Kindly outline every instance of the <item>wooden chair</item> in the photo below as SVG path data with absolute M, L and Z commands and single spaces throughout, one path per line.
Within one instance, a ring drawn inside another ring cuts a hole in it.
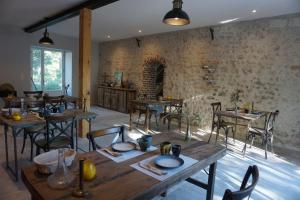
M 250 198 L 251 194 L 255 187 L 258 181 L 259 177 L 259 173 L 258 169 L 256 165 L 252 165 L 254 166 L 249 166 L 249 167 L 245 175 L 239 191 L 232 192 L 231 190 L 227 189 L 226 190 L 223 196 L 223 200 L 242 200 L 248 197 L 248 199 Z M 251 185 L 247 186 L 250 176 L 252 177 Z
M 273 136 L 275 121 L 279 113 L 279 112 L 277 109 L 275 112 L 271 112 L 268 114 L 267 119 L 265 122 L 264 128 L 254 127 L 249 128 L 248 131 L 248 139 L 252 138 L 251 139 L 251 142 L 250 147 L 252 147 L 253 141 L 256 136 L 260 136 L 262 140 L 262 145 L 264 146 L 265 152 L 265 159 L 267 159 L 268 144 L 269 146 L 270 144 L 272 153 L 274 153 L 273 148 Z
M 234 124 L 229 122 L 224 121 L 223 119 L 219 119 L 219 118 L 216 113 L 218 111 L 222 111 L 221 102 L 216 102 L 211 104 L 213 113 L 213 116 L 211 130 L 210 136 L 208 142 L 209 143 L 212 136 L 212 134 L 215 128 L 218 128 L 218 120 L 220 120 L 220 129 L 222 128 L 224 130 L 226 139 L 225 142 L 226 147 L 227 149 L 227 145 L 229 130 L 231 130 L 233 135 L 233 139 L 235 139 L 235 135 Z M 217 142 L 218 138 L 219 135 L 217 133 L 216 137 L 216 141 L 214 142 Z
M 125 141 L 125 137 L 124 133 L 125 127 L 123 126 L 115 126 L 117 127 L 113 127 L 105 129 L 94 131 L 91 132 L 87 134 L 87 137 L 89 141 L 89 152 L 91 149 L 91 144 L 94 151 L 103 147 L 101 147 L 101 146 L 96 143 L 95 138 L 97 138 L 110 135 L 116 135 L 112 141 L 111 143 L 117 142 L 117 141 L 121 136 L 121 141 L 123 142 Z
M 168 130 L 170 130 L 170 125 L 172 120 L 175 119 L 177 120 L 178 124 L 178 128 L 181 129 L 182 110 L 183 104 L 183 99 L 171 99 L 171 104 L 166 106 L 165 107 L 165 112 L 161 114 L 161 116 L 159 117 L 163 118 L 163 120 L 164 124 L 167 119 L 168 122 Z
M 34 140 L 34 142 L 37 148 L 36 152 L 37 156 L 40 152 L 40 149 L 43 149 L 45 152 L 50 150 L 59 148 L 68 147 L 74 148 L 74 136 L 73 132 L 74 126 L 74 122 L 75 120 L 73 115 L 68 115 L 61 114 L 57 115 L 52 115 L 46 116 L 46 132 L 45 130 L 35 135 Z M 52 136 L 52 132 L 53 130 L 53 134 Z

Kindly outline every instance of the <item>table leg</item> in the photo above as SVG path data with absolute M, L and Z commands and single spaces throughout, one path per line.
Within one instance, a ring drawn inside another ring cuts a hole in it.
M 91 131 L 91 121 L 92 121 L 89 117 L 88 121 L 89 125 L 89 134 Z M 91 144 L 89 139 L 89 152 L 91 149 Z
M 243 150 L 243 158 L 245 155 L 247 146 L 248 132 L 248 131 L 251 126 L 251 122 L 248 122 L 247 131 L 246 129 L 246 133 L 245 136 L 246 134 L 245 138 L 245 142 Z
M 217 162 L 213 163 L 212 163 L 209 168 L 208 186 L 207 190 L 206 199 L 207 200 L 212 200 L 213 198 L 214 190 L 215 178 L 216 172 Z
M 76 118 L 75 123 L 75 149 L 77 153 L 78 150 L 78 121 Z
M 133 130 L 132 129 L 132 109 L 130 109 L 130 114 L 129 118 L 130 116 L 129 123 L 129 131 Z
M 14 151 L 14 157 L 15 161 L 14 159 L 15 165 L 15 175 L 14 173 L 16 181 L 18 181 L 18 166 L 17 151 L 16 138 L 17 134 L 15 128 L 13 128 L 13 135 Z
M 8 168 L 9 167 L 8 162 L 8 144 L 7 137 L 8 127 L 5 123 L 4 128 L 5 142 L 5 146 L 6 160 L 6 167 Z
M 147 106 L 146 111 L 145 117 L 144 128 L 145 133 L 147 134 L 149 129 L 149 119 L 148 121 L 150 113 L 149 106 Z
M 185 141 L 190 141 L 191 137 L 190 128 L 190 124 L 189 117 L 187 117 L 187 125 L 186 132 Z

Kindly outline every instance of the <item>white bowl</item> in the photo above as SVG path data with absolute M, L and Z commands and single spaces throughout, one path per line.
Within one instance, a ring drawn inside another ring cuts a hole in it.
M 41 154 L 35 157 L 34 158 L 33 160 L 37 167 L 39 172 L 43 174 L 47 174 L 55 172 L 58 162 L 58 150 L 51 150 L 51 151 Z M 65 157 L 65 162 L 66 166 L 70 166 L 72 163 L 76 155 L 76 151 L 72 149 L 65 149 L 64 153 Z

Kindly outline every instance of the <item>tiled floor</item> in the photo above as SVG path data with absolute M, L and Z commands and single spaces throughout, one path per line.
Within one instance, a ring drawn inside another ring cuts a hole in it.
M 233 145 L 229 145 L 229 149 L 226 156 L 218 162 L 214 199 L 221 199 L 226 188 L 237 190 L 249 165 L 258 165 L 260 172 L 260 179 L 258 184 L 252 195 L 252 199 L 289 200 L 295 200 L 300 199 L 300 179 L 299 154 L 293 152 L 281 151 L 283 155 L 287 155 L 289 161 L 285 158 L 275 155 L 269 154 L 268 160 L 264 160 L 264 151 L 258 148 L 247 149 L 247 153 L 244 159 L 241 153 L 243 143 L 238 141 Z M 25 200 L 30 199 L 30 195 L 21 181 L 16 184 L 8 174 L 5 167 L 5 159 L 4 144 L 3 129 L 0 132 L 0 142 L 3 142 L 0 146 L 0 200 Z M 194 186 L 186 182 L 183 182 L 168 190 L 168 196 L 164 198 L 156 196 L 155 200 L 161 199 L 174 200 L 183 200 L 204 199 L 205 191 Z M 98 117 L 93 123 L 92 130 L 110 127 L 117 124 L 123 124 L 128 125 L 128 115 L 95 107 L 94 106 L 93 111 L 98 113 Z M 19 153 L 22 167 L 30 162 L 27 161 L 29 154 L 29 148 L 26 148 L 23 155 Z M 139 138 L 143 131 L 135 128 L 132 132 L 127 132 L 128 136 L 134 139 Z M 206 182 L 207 175 L 201 171 L 194 176 L 201 180 Z M 197 134 L 203 139 L 207 140 L 207 133 L 198 130 Z M 81 146 L 86 146 L 86 139 L 80 139 Z M 17 140 L 19 145 L 22 141 L 22 136 Z M 163 125 L 162 129 L 166 129 Z M 228 142 L 233 143 L 233 141 Z

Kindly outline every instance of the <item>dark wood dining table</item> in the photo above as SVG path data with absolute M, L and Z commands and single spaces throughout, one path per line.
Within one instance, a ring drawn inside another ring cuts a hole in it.
M 142 100 L 132 100 L 131 103 L 132 104 L 130 112 L 130 117 L 129 128 L 131 131 L 132 125 L 132 117 L 134 109 L 137 106 L 145 107 L 146 111 L 145 112 L 144 131 L 146 133 L 148 133 L 149 129 L 150 121 L 150 110 L 154 108 L 156 106 L 160 106 L 164 107 L 167 105 L 171 104 L 171 101 L 165 100 L 151 100 L 146 99 Z
M 219 135 L 220 125 L 221 121 L 223 117 L 231 118 L 235 120 L 234 124 L 235 126 L 235 131 L 237 130 L 236 126 L 247 126 L 246 132 L 250 128 L 251 128 L 253 122 L 258 120 L 262 118 L 265 118 L 265 121 L 268 113 L 269 112 L 263 111 L 255 111 L 251 113 L 246 113 L 240 110 L 235 111 L 233 110 L 226 110 L 224 111 L 216 111 L 216 115 L 218 116 L 217 131 L 215 143 L 217 142 L 217 139 Z M 242 151 L 243 153 L 243 155 L 245 155 L 247 144 L 247 132 L 245 135 L 245 143 Z M 242 124 L 240 124 L 238 123 L 238 119 L 240 119 L 246 121 L 246 123 Z
M 35 113 L 28 113 L 27 115 L 23 116 L 21 120 L 19 121 L 15 121 L 2 115 L 2 113 L 0 113 L 0 122 L 4 127 L 5 145 L 6 165 L 7 169 L 11 172 L 17 182 L 19 175 L 18 158 L 17 151 L 18 153 L 17 140 L 18 135 L 22 132 L 24 128 L 31 127 L 37 125 L 45 124 L 46 122 L 42 117 L 38 117 Z M 74 115 L 76 121 L 84 119 L 88 121 L 89 123 L 89 131 L 91 131 L 91 122 L 96 116 L 96 114 L 91 112 L 86 112 L 79 109 L 68 109 L 70 110 L 65 110 L 64 113 L 70 115 Z M 12 168 L 9 164 L 8 136 L 8 132 L 9 126 L 12 130 L 13 142 L 13 147 L 14 167 Z M 76 127 L 75 132 L 76 135 L 75 140 L 75 148 L 77 151 L 78 147 L 78 132 Z
M 130 159 L 122 162 L 118 163 L 95 151 L 81 154 L 78 156 L 90 159 L 95 163 L 97 171 L 95 179 L 89 182 L 84 182 L 84 187 L 91 195 L 87 198 L 94 200 L 98 199 L 113 200 L 145 200 L 150 199 L 165 192 L 171 187 L 182 181 L 187 181 L 197 186 L 207 190 L 206 197 L 207 200 L 213 199 L 215 177 L 216 173 L 217 161 L 223 157 L 226 153 L 226 149 L 219 145 L 208 144 L 207 142 L 197 140 L 193 138 L 189 141 L 184 141 L 185 135 L 173 132 L 154 135 L 152 145 L 158 147 L 158 149 Z M 198 161 L 193 164 L 162 181 L 152 177 L 130 166 L 135 163 L 139 162 L 152 156 L 160 154 L 159 150 L 159 146 L 162 141 L 169 141 L 172 143 L 180 144 L 182 148 L 181 153 Z M 75 183 L 70 187 L 62 190 L 51 189 L 47 184 L 47 176 L 38 175 L 36 166 L 33 164 L 22 169 L 22 180 L 32 195 L 32 199 L 44 200 L 71 199 L 78 199 L 72 196 L 72 191 L 79 185 Z M 204 183 L 194 178 L 191 178 L 192 175 L 209 166 L 208 182 Z

